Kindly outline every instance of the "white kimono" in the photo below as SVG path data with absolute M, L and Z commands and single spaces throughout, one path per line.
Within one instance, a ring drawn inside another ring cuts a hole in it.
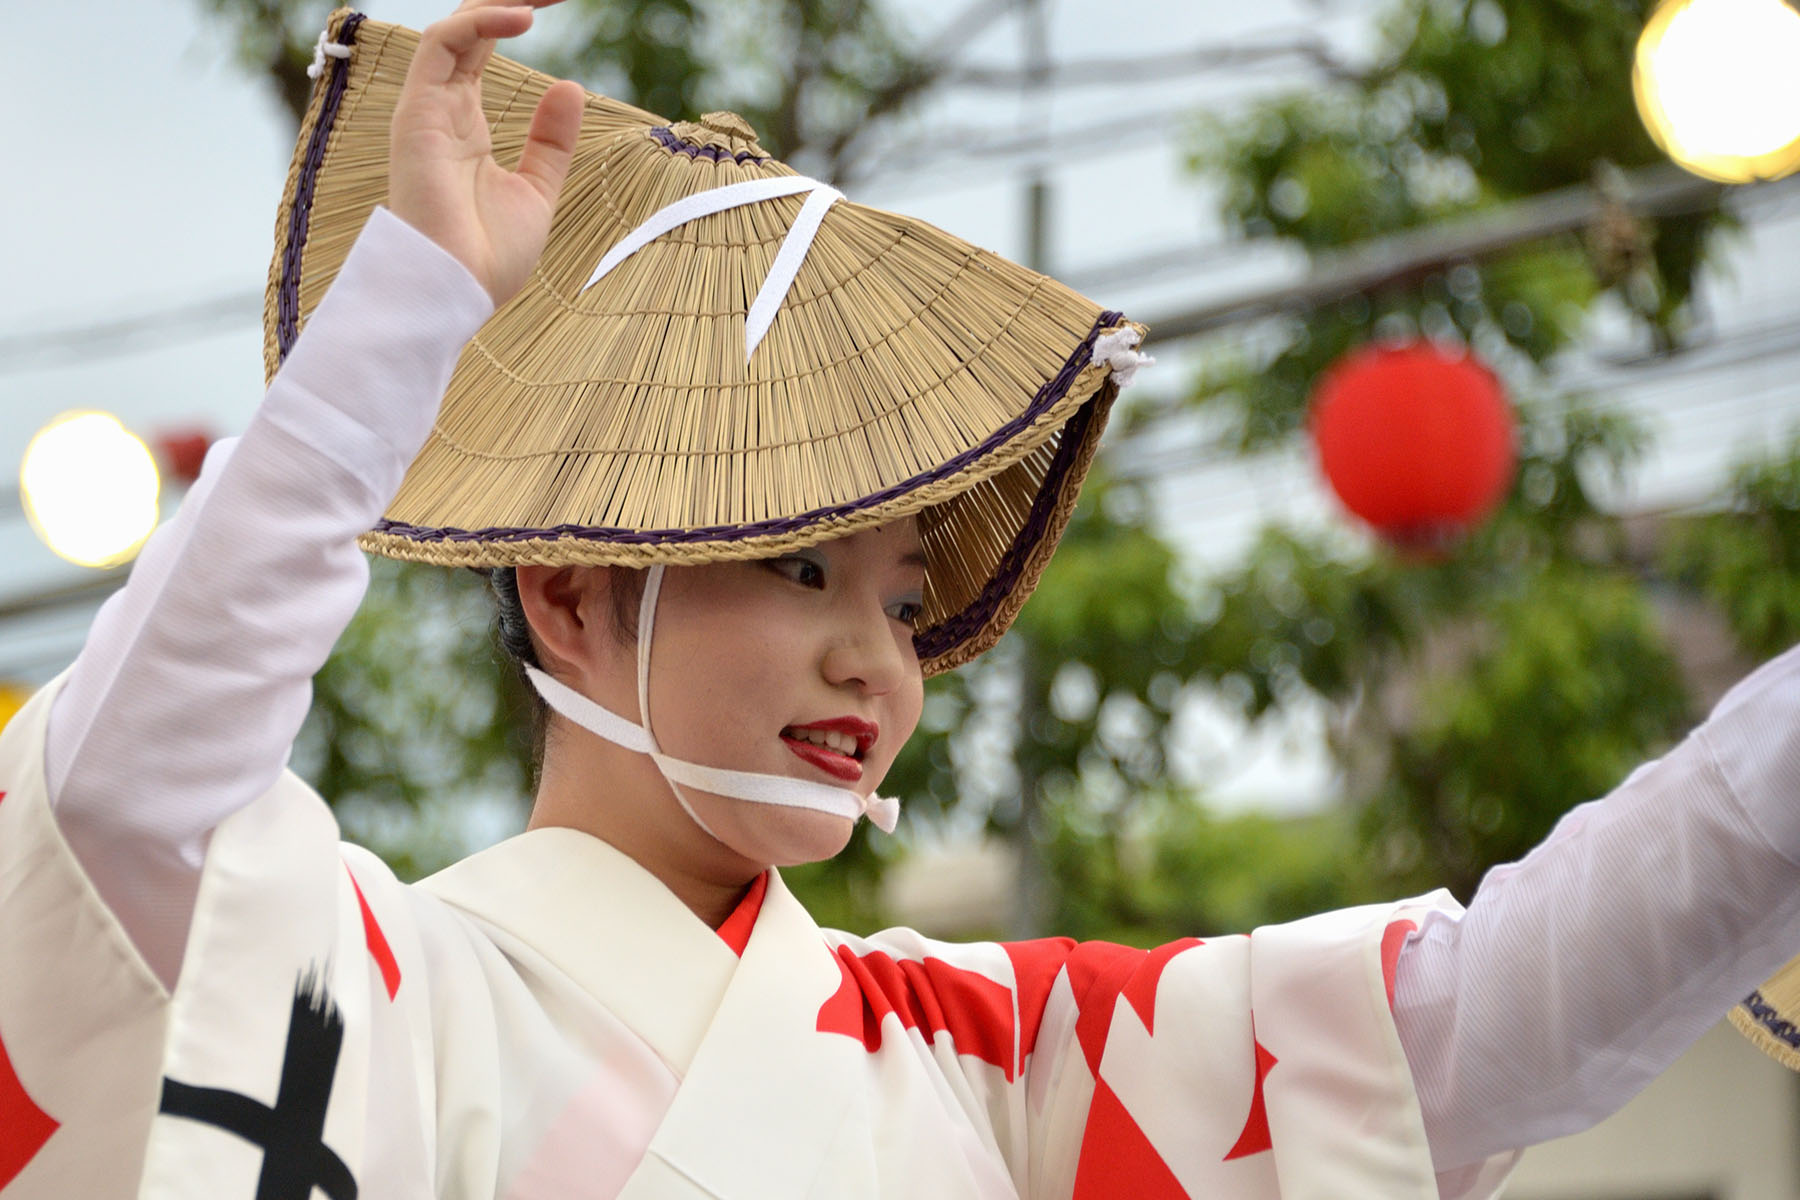
M 1392 960 L 1410 917 L 1447 899 L 1339 912 L 1242 936 L 1182 942 L 1148 952 L 1095 943 L 939 944 L 902 929 L 863 939 L 818 929 L 773 872 L 741 958 L 652 876 L 606 844 L 573 830 L 543 829 L 506 841 L 416 886 L 401 885 L 373 855 L 339 843 L 330 811 L 291 774 L 213 834 L 179 985 L 168 996 L 102 903 L 62 839 L 44 796 L 41 744 L 51 689 L 46 689 L 0 736 L 0 1192 L 5 1200 L 89 1199 L 332 1200 L 651 1198 L 1211 1196 L 1424 1199 L 1440 1195 L 1405 1059 L 1388 1012 Z M 1453 1195 L 1492 1195 L 1505 1162 L 1463 1174 Z
M 1694 736 L 1603 801 L 1574 810 L 1531 856 L 1489 874 L 1464 918 L 1438 897 L 1144 952 L 1063 942 L 946 947 L 901 930 L 863 941 L 819 930 L 770 876 L 741 958 L 642 871 L 597 841 L 559 830 L 519 837 L 416 887 L 403 887 L 369 854 L 341 846 L 329 811 L 281 766 L 308 704 L 307 683 L 361 598 L 366 569 L 352 541 L 381 512 L 422 441 L 459 349 L 492 310 L 481 287 L 435 245 L 378 212 L 234 450 L 218 447 L 179 516 L 150 540 L 126 590 L 107 604 L 60 697 L 48 688 L 0 736 L 0 1200 L 411 1198 L 888 1195 L 1415 1197 L 1491 1195 L 1515 1148 L 1580 1128 L 1614 1110 L 1800 945 L 1800 650 L 1741 684 Z

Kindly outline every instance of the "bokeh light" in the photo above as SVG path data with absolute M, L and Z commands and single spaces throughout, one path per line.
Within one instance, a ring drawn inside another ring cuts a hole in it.
M 109 413 L 79 412 L 62 415 L 38 432 L 27 447 L 21 470 L 22 502 L 31 525 L 45 543 L 61 557 L 83 566 L 106 567 L 130 560 L 154 528 L 158 518 L 159 475 L 149 448 Z
M 1651 135 L 1671 158 L 1695 174 L 1730 183 L 1777 178 L 1800 167 L 1800 38 L 1800 13 L 1782 0 L 1665 0 L 1646 26 L 1637 46 L 1634 68 L 1634 89 L 1640 114 Z
M 4 728 L 29 700 L 32 694 L 30 690 L 20 685 L 5 681 L 0 681 L 0 731 Z

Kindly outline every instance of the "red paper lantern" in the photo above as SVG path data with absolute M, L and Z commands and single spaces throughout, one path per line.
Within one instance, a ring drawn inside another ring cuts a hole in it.
M 206 453 L 214 439 L 209 431 L 195 427 L 161 432 L 152 439 L 157 458 L 166 477 L 185 486 L 190 485 L 198 478 Z
M 1322 376 L 1314 395 L 1309 423 L 1324 474 L 1345 507 L 1375 528 L 1386 540 L 1405 548 L 1426 549 L 1445 546 L 1485 519 L 1506 495 L 1515 465 L 1514 418 L 1499 381 L 1487 367 L 1466 351 L 1416 342 L 1363 347 L 1343 357 Z

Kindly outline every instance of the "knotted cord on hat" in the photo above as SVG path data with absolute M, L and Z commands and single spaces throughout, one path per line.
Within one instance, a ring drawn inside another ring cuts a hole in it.
M 1133 384 L 1138 369 L 1156 364 L 1156 359 L 1135 349 L 1142 337 L 1136 329 L 1126 326 L 1105 333 L 1096 338 L 1092 353 L 1092 361 L 1106 363 L 1110 368 L 1110 378 L 1121 390 Z
M 312 60 L 306 72 L 309 79 L 318 80 L 323 76 L 328 58 L 346 60 L 351 56 L 351 46 L 330 40 L 330 29 L 322 30 L 315 43 Z
M 811 178 L 797 175 L 748 180 L 692 194 L 657 211 L 608 250 L 582 289 L 584 293 L 628 257 L 657 238 L 691 221 L 748 204 L 808 192 L 807 199 L 789 230 L 764 281 L 746 315 L 746 363 L 764 337 L 794 281 L 829 206 L 844 195 L 835 188 Z
M 570 721 L 612 743 L 649 756 L 667 782 L 685 813 L 708 835 L 718 838 L 700 817 L 682 790 L 684 786 L 755 803 L 811 809 L 853 820 L 866 815 L 881 830 L 892 834 L 898 822 L 899 800 L 872 794 L 865 799 L 852 790 L 788 776 L 708 767 L 662 753 L 651 728 L 649 697 L 649 666 L 655 614 L 664 568 L 660 563 L 648 569 L 639 611 L 636 680 L 641 725 L 627 720 L 529 664 L 525 669 L 530 681 L 549 706 Z

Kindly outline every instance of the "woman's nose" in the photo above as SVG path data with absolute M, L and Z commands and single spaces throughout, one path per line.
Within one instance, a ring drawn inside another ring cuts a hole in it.
M 825 653 L 823 671 L 827 681 L 834 686 L 855 686 L 865 693 L 879 695 L 893 691 L 901 685 L 911 667 L 910 634 L 877 608 L 874 620 L 862 615 L 844 621 Z

